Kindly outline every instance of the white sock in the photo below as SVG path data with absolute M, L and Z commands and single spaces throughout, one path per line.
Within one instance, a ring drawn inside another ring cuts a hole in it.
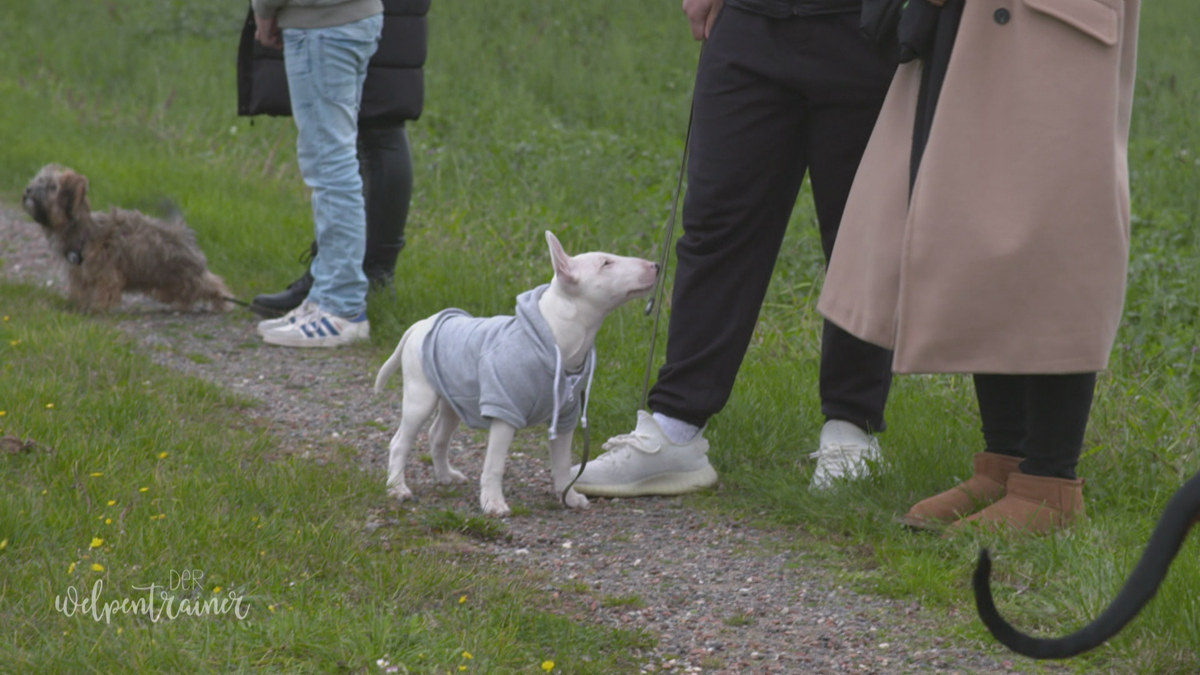
M 658 413 L 653 413 L 653 417 L 663 432 L 671 442 L 680 445 L 686 443 L 694 438 L 700 430 L 700 428 L 689 423 Z

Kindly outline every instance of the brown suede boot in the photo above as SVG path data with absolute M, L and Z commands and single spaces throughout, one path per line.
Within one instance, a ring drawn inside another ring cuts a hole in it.
M 1010 474 L 1017 472 L 1022 458 L 983 451 L 974 456 L 975 473 L 970 479 L 946 491 L 917 503 L 904 515 L 898 518 L 899 522 L 912 527 L 923 529 L 940 529 L 959 519 L 976 512 L 1004 496 L 1006 483 Z
M 1085 479 L 1066 479 L 1028 475 L 1015 471 L 1008 478 L 1005 496 L 980 512 L 953 524 L 952 528 L 960 528 L 970 523 L 995 526 L 1006 526 L 1018 531 L 1033 534 L 1039 534 L 1065 528 L 1073 522 L 1086 516 L 1082 491 Z

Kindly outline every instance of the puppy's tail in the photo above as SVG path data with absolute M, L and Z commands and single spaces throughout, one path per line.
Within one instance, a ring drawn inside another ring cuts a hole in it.
M 384 386 L 393 373 L 401 368 L 403 350 L 412 332 L 411 326 L 402 337 L 393 353 L 383 365 L 377 375 L 374 386 L 374 393 L 378 394 L 382 392 Z

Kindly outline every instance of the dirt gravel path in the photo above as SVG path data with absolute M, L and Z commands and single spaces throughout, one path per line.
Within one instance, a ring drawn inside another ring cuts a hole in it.
M 657 647 L 640 656 L 644 672 L 698 673 L 909 674 L 931 673 L 991 675 L 1067 671 L 1063 666 L 1040 666 L 993 648 L 964 647 L 938 635 L 938 624 L 946 620 L 945 609 L 924 609 L 915 603 L 867 596 L 838 585 L 838 573 L 814 561 L 783 532 L 766 531 L 726 517 L 689 509 L 683 499 L 597 500 L 585 513 L 565 512 L 551 495 L 542 430 L 521 431 L 506 468 L 506 495 L 519 514 L 501 521 L 510 536 L 492 540 L 465 538 L 461 544 L 511 569 L 531 574 L 541 587 L 582 619 L 649 632 L 659 637 Z M 221 315 L 175 313 L 143 300 L 127 299 L 114 321 L 160 365 L 201 378 L 263 403 L 246 411 L 269 426 L 281 440 L 281 450 L 320 462 L 347 446 L 361 460 L 369 480 L 383 481 L 387 442 L 397 420 L 398 388 L 379 398 L 370 393 L 374 375 L 384 356 L 371 348 L 303 351 L 264 346 L 255 331 L 255 317 L 241 309 Z M 63 289 L 65 277 L 36 225 L 11 208 L 0 207 L 0 278 Z M 453 509 L 470 516 L 479 514 L 475 488 L 434 490 L 427 463 L 414 462 L 408 480 L 421 501 L 401 508 L 400 513 L 412 518 L 431 510 Z M 453 441 L 452 459 L 471 477 L 480 475 L 482 436 L 460 433 Z M 367 529 L 385 526 L 394 513 L 381 512 Z

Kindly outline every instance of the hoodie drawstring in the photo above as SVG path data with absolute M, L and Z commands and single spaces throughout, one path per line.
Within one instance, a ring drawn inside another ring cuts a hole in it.
M 555 373 L 553 385 L 553 410 L 549 428 L 549 438 L 554 441 L 557 437 L 557 428 L 560 406 L 560 390 L 563 373 L 561 349 L 555 344 Z M 594 345 L 588 356 L 587 378 L 582 405 L 580 422 L 583 428 L 587 429 L 587 404 L 590 398 L 590 391 L 593 381 L 596 364 L 596 351 Z

